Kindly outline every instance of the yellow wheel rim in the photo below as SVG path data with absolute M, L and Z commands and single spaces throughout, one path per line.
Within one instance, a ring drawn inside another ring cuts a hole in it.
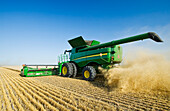
M 90 76 L 90 74 L 88 70 L 87 69 L 84 73 L 84 77 L 87 78 L 91 77 Z
M 62 69 L 63 76 L 64 75 L 68 74 L 67 73 L 67 67 L 65 65 Z

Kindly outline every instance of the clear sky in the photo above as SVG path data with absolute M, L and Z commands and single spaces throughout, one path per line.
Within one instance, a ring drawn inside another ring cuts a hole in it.
M 66 49 L 72 49 L 66 40 L 82 35 L 85 39 L 92 40 L 97 40 L 102 42 L 102 43 L 121 38 L 143 33 L 149 31 L 153 31 L 159 34 L 165 42 L 162 44 L 155 43 L 150 40 L 146 40 L 144 41 L 126 45 L 122 45 L 126 50 L 128 45 L 140 47 L 146 47 L 155 50 L 159 53 L 165 52 L 169 53 L 170 43 L 170 0 L 0 0 L 0 65 L 20 65 L 26 63 L 33 64 L 38 63 L 57 64 L 57 56 L 62 53 Z

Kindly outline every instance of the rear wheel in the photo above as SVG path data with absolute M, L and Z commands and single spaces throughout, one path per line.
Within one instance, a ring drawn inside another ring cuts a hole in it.
M 86 66 L 85 68 L 84 66 L 82 73 L 84 81 L 85 80 L 89 81 L 93 81 L 96 76 L 96 71 L 94 67 L 90 66 Z
M 77 73 L 77 68 L 75 64 L 76 63 L 71 63 L 73 67 L 73 77 L 72 75 L 73 78 L 76 77 Z
M 73 75 L 73 67 L 71 63 L 65 63 L 62 65 L 61 76 L 65 77 L 69 77 Z

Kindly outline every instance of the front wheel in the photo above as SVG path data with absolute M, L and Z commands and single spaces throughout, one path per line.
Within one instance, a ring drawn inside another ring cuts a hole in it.
M 76 63 L 71 63 L 71 64 L 73 68 L 73 76 L 71 77 L 75 78 L 77 74 L 77 68 L 75 64 Z
M 84 66 L 82 73 L 84 81 L 85 80 L 89 81 L 93 81 L 96 76 L 96 71 L 94 67 L 90 66 L 86 66 L 85 68 Z
M 62 65 L 61 76 L 66 77 L 71 77 L 73 74 L 73 67 L 71 63 L 65 63 Z

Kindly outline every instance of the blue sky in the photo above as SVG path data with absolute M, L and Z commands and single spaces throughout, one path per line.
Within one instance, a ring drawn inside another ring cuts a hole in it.
M 157 53 L 169 52 L 170 42 L 170 1 L 168 0 L 0 0 L 0 65 L 19 65 L 25 63 L 33 64 L 38 63 L 57 64 L 57 56 L 62 53 L 65 49 L 69 49 L 71 48 L 67 41 L 72 38 L 82 35 L 85 39 L 92 40 L 97 40 L 102 42 L 106 42 L 117 39 L 143 33 L 150 31 L 153 31 L 157 33 L 162 37 L 165 42 L 162 44 L 155 43 L 150 40 L 129 44 L 130 46 L 145 47 L 157 51 Z M 128 45 L 122 45 L 127 49 Z

